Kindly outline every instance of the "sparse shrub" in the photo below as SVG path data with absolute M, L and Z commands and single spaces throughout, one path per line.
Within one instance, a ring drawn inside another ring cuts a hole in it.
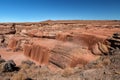
M 23 69 L 29 69 L 31 67 L 29 65 L 25 64 L 24 64 L 20 66 L 22 70 Z
M 22 70 L 16 74 L 13 75 L 11 79 L 12 80 L 28 80 L 28 77 L 26 71 Z
M 82 69 L 82 66 L 86 65 L 88 62 L 83 58 L 73 58 L 73 61 L 71 63 L 71 67 L 74 67 L 78 65 L 79 67 L 79 64 Z
M 1 58 L 0 59 L 0 64 L 5 62 L 5 60 Z
M 24 80 L 33 80 L 31 78 L 27 78 Z
M 33 65 L 35 65 L 35 63 L 31 61 L 27 60 L 28 61 L 22 61 L 21 66 L 22 69 L 28 69 Z
M 74 72 L 75 71 L 71 68 L 68 68 L 64 69 L 64 70 L 62 74 L 63 77 L 67 77 L 73 74 Z
M 103 65 L 105 66 L 110 65 L 111 61 L 110 62 L 110 58 L 105 58 L 103 61 Z
M 35 65 L 35 63 L 29 60 L 25 60 L 27 61 L 22 61 L 22 64 L 26 64 L 30 66 L 33 65 Z
M 15 67 L 16 65 L 13 60 L 8 60 L 10 61 L 5 62 L 4 67 L 4 71 L 6 72 L 10 72 L 15 71 Z

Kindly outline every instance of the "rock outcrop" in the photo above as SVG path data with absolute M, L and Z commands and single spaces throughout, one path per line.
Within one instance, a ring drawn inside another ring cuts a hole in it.
M 104 42 L 104 39 L 100 38 L 95 36 L 82 34 L 76 35 L 68 33 L 61 33 L 63 34 L 55 35 L 56 39 L 52 40 L 49 38 L 48 37 L 45 39 L 43 39 L 49 42 L 42 41 L 43 37 L 40 37 L 36 39 L 35 40 L 33 35 L 33 40 L 31 40 L 29 44 L 25 44 L 24 49 L 24 53 L 25 55 L 33 60 L 37 61 L 40 64 L 47 64 L 49 62 L 59 67 L 65 69 L 63 68 L 70 67 L 74 67 L 78 65 L 78 64 L 83 65 L 84 65 L 91 61 L 96 59 L 97 58 L 93 55 L 101 55 L 108 54 L 109 51 L 107 46 Z M 88 58 L 90 59 L 85 58 L 85 55 L 91 58 Z M 53 42 L 54 40 L 54 44 Z M 35 41 L 37 42 L 34 42 Z
M 0 35 L 2 35 L 7 34 L 5 35 L 11 34 L 15 34 L 16 33 L 15 24 L 12 24 L 8 29 L 4 30 L 4 28 L 1 32 L 0 30 Z
M 11 50 L 15 51 L 17 46 L 18 42 L 19 39 L 13 37 L 9 40 L 8 44 L 8 48 L 13 49 Z
M 49 44 L 44 41 L 38 40 L 40 41 L 36 41 L 41 43 L 37 43 L 33 42 L 32 44 L 28 43 L 30 44 L 25 44 L 24 49 L 24 55 L 39 63 L 40 65 L 45 64 L 47 64 L 49 62 L 63 69 L 67 67 L 74 67 L 79 64 L 82 65 L 84 65 L 91 61 L 96 59 L 97 57 L 92 54 L 90 50 L 83 48 L 82 47 L 82 46 L 69 42 L 63 42 L 59 41 L 59 42 L 54 40 L 54 47 L 52 42 L 53 41 L 49 40 Z M 42 45 L 43 44 L 45 45 Z
M 35 61 L 36 61 L 41 65 L 47 65 L 49 61 L 49 53 L 50 55 L 49 49 L 46 48 L 37 44 L 25 44 L 24 49 L 24 55 L 34 60 Z
M 59 33 L 56 37 L 57 40 L 66 41 L 68 41 L 79 45 L 83 45 L 81 46 L 83 47 L 90 50 L 93 54 L 98 55 L 107 54 L 109 52 L 108 48 L 108 44 L 105 42 L 108 40 L 100 38 L 93 35 L 79 34 L 73 35 L 75 34 L 65 33 L 60 33 L 62 34 Z
M 24 47 L 24 44 L 28 42 L 29 42 L 28 39 L 23 38 L 21 37 L 17 37 L 13 36 L 13 37 L 9 39 L 8 44 L 8 46 L 7 47 L 13 51 L 15 51 L 15 52 L 19 50 L 22 51 L 23 51 Z
M 5 36 L 4 35 L 0 35 L 0 47 L 6 47 L 5 38 Z
M 108 39 L 109 42 L 112 49 L 115 48 L 113 49 L 120 48 L 120 33 L 114 33 L 111 38 Z
M 81 48 L 76 46 L 77 47 L 73 46 L 63 45 L 58 45 L 56 46 L 55 47 L 55 48 L 51 50 L 50 62 L 54 64 L 63 69 L 67 67 L 74 67 L 78 64 L 84 65 L 88 63 L 89 61 L 93 60 L 92 57 L 95 57 L 91 54 L 90 53 L 88 50 L 82 49 Z M 91 60 L 87 59 L 84 59 L 85 56 L 84 55 L 88 56 L 87 55 L 89 56 Z
M 91 49 L 92 53 L 96 55 L 105 55 L 103 54 L 107 55 L 109 52 L 108 46 L 109 45 L 105 44 L 99 42 L 94 45 L 93 46 Z
M 26 32 L 26 36 L 27 35 L 31 37 L 41 38 L 54 39 L 56 38 L 56 33 L 52 32 L 49 32 L 41 31 L 34 29 L 36 30 L 28 30 L 30 31 Z

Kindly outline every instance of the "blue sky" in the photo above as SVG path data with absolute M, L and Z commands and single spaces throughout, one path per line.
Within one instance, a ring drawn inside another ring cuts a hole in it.
M 0 0 L 0 22 L 34 22 L 38 21 L 37 22 L 45 20 L 79 20 L 113 20 L 120 20 L 120 0 Z

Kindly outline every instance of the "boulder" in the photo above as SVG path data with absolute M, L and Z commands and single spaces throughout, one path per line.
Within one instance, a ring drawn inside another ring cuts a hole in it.
M 2 62 L 0 65 L 0 70 L 3 72 L 12 72 L 16 70 L 16 65 L 13 60 L 8 60 L 10 61 Z

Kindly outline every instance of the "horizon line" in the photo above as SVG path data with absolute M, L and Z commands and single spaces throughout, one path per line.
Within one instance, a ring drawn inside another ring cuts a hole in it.
M 4 22 L 0 21 L 0 23 L 36 23 L 48 21 L 120 21 L 120 19 L 59 19 L 61 20 L 57 19 L 59 20 L 49 19 L 45 19 L 47 20 L 34 21 L 10 21 L 6 22 L 8 21 L 2 21 Z

